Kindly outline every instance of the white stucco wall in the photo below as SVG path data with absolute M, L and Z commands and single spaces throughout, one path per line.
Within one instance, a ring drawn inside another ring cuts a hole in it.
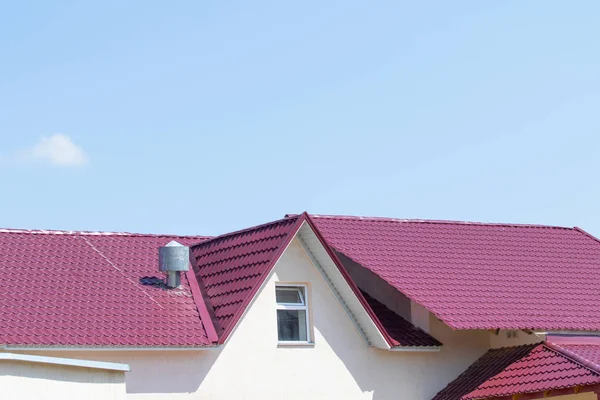
M 2 360 L 0 364 L 0 399 L 55 399 L 68 400 L 91 399 L 120 400 L 125 399 L 125 378 L 123 372 L 102 370 L 77 367 Z
M 392 399 L 429 400 L 450 381 L 462 372 L 489 348 L 490 340 L 488 331 L 454 331 L 430 315 L 430 332 L 444 344 L 442 351 L 431 353 L 391 352 L 366 346 L 351 321 L 298 242 L 293 241 L 280 260 L 224 348 L 208 351 L 65 352 L 45 355 L 65 356 L 131 364 L 131 372 L 126 373 L 127 399 L 342 399 L 346 400 L 363 399 L 385 400 Z M 290 348 L 277 346 L 275 287 L 276 282 L 293 283 L 308 283 L 314 346 Z

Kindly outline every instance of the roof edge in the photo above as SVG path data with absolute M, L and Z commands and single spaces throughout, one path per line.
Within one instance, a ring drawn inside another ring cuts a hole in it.
M 132 371 L 129 364 L 119 363 L 105 362 L 89 360 L 63 358 L 24 354 L 6 353 L 0 353 L 0 360 L 39 363 L 78 367 L 126 372 Z
M 576 226 L 573 229 L 596 241 L 596 242 L 600 243 L 600 239 L 599 239 L 593 235 L 584 230 L 583 229 Z
M 421 219 L 410 219 L 369 216 L 336 215 L 318 214 L 310 214 L 311 217 L 318 218 L 343 219 L 362 220 L 378 222 L 412 223 L 448 224 L 464 225 L 487 226 L 521 227 L 530 228 L 547 228 L 571 230 L 578 229 L 575 227 L 569 227 L 553 225 L 519 223 L 505 223 L 483 222 L 471 221 L 449 220 Z

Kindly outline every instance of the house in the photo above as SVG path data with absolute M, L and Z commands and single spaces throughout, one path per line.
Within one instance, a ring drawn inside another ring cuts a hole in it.
M 565 400 L 592 400 L 600 394 L 600 241 L 579 228 L 311 215 L 305 213 L 215 237 L 130 234 L 126 233 L 0 230 L 0 387 L 4 398 L 199 399 L 394 399 L 427 400 L 555 398 Z

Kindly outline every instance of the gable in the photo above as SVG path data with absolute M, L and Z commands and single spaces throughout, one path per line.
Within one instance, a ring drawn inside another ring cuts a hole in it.
M 191 251 L 194 271 L 220 337 L 219 342 L 224 343 L 239 322 L 258 293 L 265 284 L 266 279 L 292 242 L 300 245 L 313 266 L 327 284 L 330 290 L 367 345 L 389 350 L 392 346 L 403 346 L 405 338 L 409 346 L 421 346 L 438 347 L 440 343 L 385 307 L 380 307 L 378 302 L 376 308 L 385 320 L 385 326 L 381 322 L 369 303 L 361 293 L 332 251 L 314 229 L 306 213 L 218 237 L 194 246 Z M 386 326 L 394 330 L 394 338 L 386 330 Z
M 344 277 L 324 246 L 306 220 L 304 214 L 300 216 L 287 217 L 281 220 L 221 236 L 194 246 L 191 251 L 194 270 L 200 286 L 210 305 L 213 318 L 222 343 L 227 339 L 249 306 L 289 244 L 295 239 L 303 247 L 313 266 L 317 268 L 350 318 L 368 344 L 383 348 L 390 347 L 380 331 L 371 318 L 360 298 L 353 292 L 359 289 L 349 287 L 349 277 Z
M 306 285 L 306 294 L 309 306 L 309 321 L 310 329 L 309 334 L 315 346 L 331 346 L 333 342 L 344 342 L 349 346 L 356 348 L 364 348 L 366 344 L 370 344 L 363 328 L 357 324 L 356 319 L 340 301 L 339 293 L 334 292 L 328 279 L 314 263 L 312 258 L 308 253 L 299 235 L 292 239 L 267 276 L 243 314 L 229 338 L 227 343 L 235 341 L 238 345 L 251 343 L 255 346 L 270 348 L 278 344 L 277 331 L 277 302 L 275 296 L 277 285 Z M 299 345 L 312 347 L 311 343 Z
M 318 271 L 312 264 L 300 242 L 296 239 L 291 241 L 268 275 L 224 345 L 220 348 L 202 388 L 208 399 L 214 393 L 220 393 L 222 398 L 301 399 L 313 398 L 342 399 L 364 399 L 369 397 L 363 395 L 363 389 L 357 380 L 357 374 L 366 374 L 369 369 L 365 365 L 369 360 L 369 350 L 384 353 L 366 346 L 360 334 Z M 307 283 L 311 343 L 289 344 L 278 344 L 276 287 L 277 283 Z M 235 377 L 235 382 L 231 383 L 231 377 Z

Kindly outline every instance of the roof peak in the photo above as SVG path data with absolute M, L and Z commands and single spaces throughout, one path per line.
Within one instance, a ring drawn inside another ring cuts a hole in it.
M 421 219 L 413 219 L 393 218 L 387 217 L 365 216 L 339 215 L 313 214 L 309 215 L 314 218 L 327 219 L 354 220 L 358 220 L 378 222 L 403 223 L 445 224 L 454 225 L 494 226 L 514 227 L 535 228 L 551 228 L 558 229 L 575 230 L 575 227 L 569 227 L 552 225 L 517 223 L 505 223 L 483 222 L 469 221 L 447 220 Z
M 137 237 L 160 237 L 179 238 L 202 239 L 207 239 L 212 237 L 210 236 L 194 235 L 159 234 L 139 233 L 127 232 L 105 231 L 89 231 L 67 230 L 28 229 L 0 228 L 0 233 L 24 234 L 55 235 L 67 235 L 90 236 L 114 236 Z

